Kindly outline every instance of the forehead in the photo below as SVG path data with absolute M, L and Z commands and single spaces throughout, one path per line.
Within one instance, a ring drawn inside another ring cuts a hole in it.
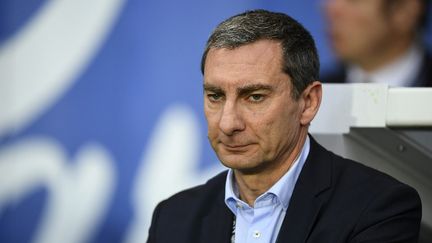
M 204 81 L 207 83 L 216 83 L 220 84 L 227 83 L 239 83 L 256 82 L 260 81 L 263 82 L 275 79 L 285 79 L 290 78 L 282 70 L 282 51 L 280 43 L 272 40 L 261 40 L 256 42 L 238 47 L 233 49 L 221 48 L 213 48 L 208 52 L 205 65 L 204 74 Z

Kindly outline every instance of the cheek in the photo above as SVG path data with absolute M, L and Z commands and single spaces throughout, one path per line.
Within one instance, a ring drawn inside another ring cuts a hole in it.
M 293 133 L 298 127 L 299 121 L 299 113 L 295 110 L 276 109 L 266 114 L 268 115 L 261 114 L 257 114 L 252 121 L 254 124 L 249 126 L 254 128 L 254 132 L 267 144 L 272 144 L 277 141 L 286 139 L 286 136 Z
M 205 110 L 205 115 L 207 123 L 208 136 L 210 140 L 214 139 L 217 135 L 218 131 L 218 123 L 219 121 L 217 116 L 215 113 L 211 112 Z
M 357 14 L 353 16 L 353 22 L 350 30 L 353 34 L 352 38 L 353 40 L 358 39 L 356 40 L 362 41 L 366 43 L 370 43 L 374 41 L 374 39 L 378 38 L 383 35 L 385 35 L 386 28 L 385 25 L 385 21 L 382 17 L 382 13 L 376 12 L 379 10 L 373 9 L 368 9 L 368 10 Z
M 216 135 L 217 127 L 216 122 L 215 122 L 212 120 L 208 118 L 207 119 L 207 126 L 208 134 L 209 138 L 214 136 L 215 133 Z

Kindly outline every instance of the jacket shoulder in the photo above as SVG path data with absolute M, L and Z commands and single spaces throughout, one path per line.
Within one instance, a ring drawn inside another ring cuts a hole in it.
M 359 162 L 348 159 L 332 153 L 333 163 L 335 176 L 333 177 L 337 180 L 343 181 L 347 184 L 351 186 L 359 185 L 367 189 L 369 192 L 374 191 L 379 191 L 389 187 L 398 186 L 404 186 L 409 187 L 409 186 L 399 181 L 393 177 L 385 173 L 378 170 L 365 165 Z
M 193 187 L 179 192 L 173 195 L 167 199 L 161 202 L 161 203 L 169 205 L 170 204 L 185 203 L 189 203 L 206 201 L 210 199 L 219 195 L 219 194 L 224 192 L 226 176 L 228 171 L 224 171 L 210 179 L 204 184 Z
M 339 179 L 345 182 L 338 185 L 336 190 L 349 198 L 342 200 L 345 203 L 339 205 L 339 210 L 344 209 L 348 212 L 352 213 L 353 218 L 351 234 L 349 238 L 354 242 L 364 242 L 368 241 L 385 242 L 398 239 L 398 242 L 416 242 L 417 240 L 421 218 L 421 201 L 418 192 L 410 186 L 384 173 L 354 161 L 346 159 L 338 158 L 335 161 L 335 166 L 339 168 L 340 174 Z M 355 208 L 348 205 L 355 205 Z M 347 221 L 346 225 L 351 225 Z
M 196 230 L 200 229 L 200 225 L 204 215 L 213 209 L 223 207 L 224 201 L 223 202 L 225 180 L 227 172 L 225 171 L 210 179 L 205 184 L 181 191 L 168 198 L 159 203 L 154 210 L 151 225 L 149 231 L 148 243 L 159 242 L 176 242 L 183 243 L 196 242 L 193 237 L 197 237 Z
M 321 173 L 325 170 L 329 175 L 330 181 L 327 190 L 321 192 L 316 196 L 322 205 L 316 226 L 309 238 L 310 242 L 388 242 L 392 241 L 403 242 L 415 242 L 417 237 L 421 218 L 421 202 L 417 191 L 413 188 L 384 173 L 355 161 L 344 158 L 329 151 L 319 145 L 314 144 L 314 163 Z M 317 175 L 320 173 L 316 172 L 311 175 Z M 339 231 L 333 231 L 335 227 Z

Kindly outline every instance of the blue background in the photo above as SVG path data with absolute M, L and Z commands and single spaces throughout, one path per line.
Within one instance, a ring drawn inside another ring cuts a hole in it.
M 109 203 L 109 209 L 88 242 L 122 242 L 134 216 L 134 210 L 131 205 L 130 198 L 131 189 L 142 154 L 149 142 L 150 135 L 163 109 L 175 103 L 181 103 L 191 107 L 200 119 L 200 127 L 196 127 L 202 135 L 203 145 L 199 160 L 201 169 L 210 166 L 216 159 L 206 140 L 206 128 L 202 110 L 202 77 L 199 69 L 202 50 L 211 31 L 218 23 L 230 16 L 248 9 L 263 8 L 287 13 L 301 22 L 312 34 L 316 40 L 322 63 L 323 70 L 329 69 L 334 61 L 325 36 L 322 16 L 320 10 L 320 1 L 266 1 L 248 0 L 230 1 L 226 0 L 212 1 L 187 0 L 183 1 L 166 0 L 151 1 L 127 0 L 119 15 L 99 50 L 67 91 L 29 126 L 15 133 L 0 134 L 0 147 L 9 145 L 27 137 L 42 135 L 55 139 L 62 145 L 70 158 L 74 158 L 80 146 L 89 141 L 97 141 L 110 151 L 113 158 L 118 179 L 115 186 L 114 195 Z M 41 186 L 12 205 L 0 205 L 0 242 L 31 242 L 47 200 L 48 192 Z M 17 34 L 48 1 L 44 0 L 0 0 L 0 45 Z M 428 43 L 432 43 L 429 30 L 428 35 Z

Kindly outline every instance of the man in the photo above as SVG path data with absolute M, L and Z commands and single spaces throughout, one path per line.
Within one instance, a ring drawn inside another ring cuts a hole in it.
M 323 77 L 323 82 L 334 83 L 356 83 L 360 82 L 385 83 L 391 86 L 403 86 L 432 87 L 432 57 L 423 44 L 422 35 L 426 25 L 430 0 L 363 0 L 359 1 L 345 0 L 325 0 L 324 8 L 327 19 L 330 42 L 337 56 L 343 64 Z
M 230 18 L 220 24 L 209 38 L 202 60 L 202 71 L 204 75 L 204 109 L 208 124 L 208 138 L 219 159 L 229 170 L 209 180 L 206 184 L 181 192 L 162 202 L 155 209 L 149 233 L 148 243 L 174 242 L 178 243 L 265 242 L 320 242 L 416 242 L 421 218 L 421 203 L 416 191 L 384 174 L 338 156 L 324 149 L 308 133 L 308 127 L 318 110 L 321 100 L 321 85 L 318 81 L 319 62 L 314 42 L 310 34 L 297 22 L 285 14 L 257 10 L 243 13 Z

